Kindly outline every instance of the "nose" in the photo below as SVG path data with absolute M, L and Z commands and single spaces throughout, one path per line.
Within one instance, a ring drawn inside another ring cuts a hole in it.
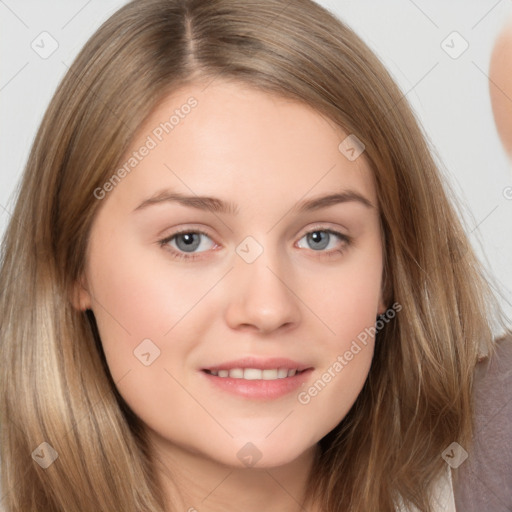
M 267 334 L 278 330 L 283 331 L 292 329 L 300 323 L 301 313 L 299 306 L 300 301 L 294 289 L 294 282 L 291 271 L 283 272 L 283 262 L 279 262 L 277 257 L 270 256 L 270 251 L 265 251 L 254 263 L 248 263 L 239 258 L 231 275 L 229 302 L 225 311 L 226 322 L 232 329 L 252 331 L 262 334 Z

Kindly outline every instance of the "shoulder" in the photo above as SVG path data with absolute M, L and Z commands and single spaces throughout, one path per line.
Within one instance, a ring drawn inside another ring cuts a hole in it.
M 496 350 L 491 356 L 478 363 L 475 370 L 474 400 L 475 412 L 473 445 L 467 448 L 468 458 L 454 472 L 454 491 L 457 510 L 468 512 L 480 512 L 484 510 L 496 512 L 511 512 L 512 506 L 512 334 L 496 341 Z

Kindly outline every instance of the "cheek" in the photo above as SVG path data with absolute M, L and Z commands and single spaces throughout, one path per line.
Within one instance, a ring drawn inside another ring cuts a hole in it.
M 175 344 L 169 352 L 169 340 L 176 337 L 178 333 L 183 336 L 181 320 L 191 311 L 211 285 L 208 279 L 203 280 L 184 273 L 170 263 L 160 252 L 158 247 L 149 250 L 121 237 L 111 236 L 108 240 L 104 237 L 97 237 L 96 245 L 91 245 L 89 261 L 88 285 L 91 293 L 92 305 L 103 347 L 112 376 L 116 380 L 132 369 L 139 371 L 142 365 L 136 358 L 140 347 L 148 347 L 151 353 L 159 356 L 158 364 L 167 358 L 175 359 L 184 344 Z M 146 381 L 143 372 L 141 386 L 156 384 Z
M 324 367 L 319 369 L 315 376 L 297 395 L 297 412 L 293 419 L 300 421 L 302 432 L 311 432 L 311 442 L 316 442 L 335 428 L 345 417 L 352 407 L 360 393 L 367 378 L 371 363 L 373 352 L 373 343 L 369 342 L 365 345 L 352 346 L 335 357 Z M 350 360 L 346 357 L 350 353 Z
M 343 350 L 345 346 L 367 328 L 375 324 L 381 298 L 382 264 L 381 249 L 377 239 L 362 250 L 355 250 L 348 254 L 346 258 L 339 266 L 329 271 L 324 278 L 309 281 L 307 286 L 303 285 L 303 296 L 307 297 L 312 309 L 316 312 L 324 325 L 326 334 L 325 339 L 332 349 Z
M 94 312 L 106 342 L 111 338 L 116 339 L 129 337 L 133 342 L 147 338 L 161 338 L 173 328 L 198 302 L 215 281 L 215 276 L 201 276 L 188 271 L 170 261 L 165 250 L 158 247 L 148 248 L 129 241 L 124 241 L 120 238 L 102 246 L 92 247 L 89 268 L 91 269 L 89 282 L 94 308 Z M 124 257 L 113 257 L 116 253 Z
M 375 338 L 375 327 L 380 298 L 382 267 L 382 261 L 379 244 L 375 244 L 371 249 L 353 253 L 330 277 L 328 281 L 323 279 L 318 281 L 316 286 L 310 287 L 309 300 L 318 307 L 318 316 L 322 320 L 324 333 L 319 350 L 323 355 L 322 364 L 319 368 L 312 383 L 302 388 L 297 398 L 300 405 L 310 413 L 304 416 L 306 422 L 316 423 L 314 418 L 322 418 L 323 424 L 327 431 L 335 427 L 347 413 L 357 398 L 367 378 L 373 357 Z
M 197 328 L 180 321 L 188 315 L 210 286 L 207 278 L 203 280 L 180 271 L 176 265 L 172 266 L 156 246 L 155 251 L 137 247 L 128 240 L 112 237 L 107 241 L 98 237 L 95 245 L 91 245 L 89 264 L 89 284 L 92 297 L 93 309 L 109 369 L 118 390 L 135 413 L 150 424 L 161 422 L 160 415 L 168 423 L 170 419 L 166 405 L 170 402 L 177 403 L 184 422 L 191 406 L 190 399 L 167 372 L 175 373 L 173 366 L 184 361 L 196 342 Z M 180 376 L 180 383 L 188 387 L 188 375 Z M 115 254 L 129 254 L 129 257 L 115 258 Z M 184 339 L 188 343 L 178 343 Z M 193 312 L 197 315 L 200 308 Z

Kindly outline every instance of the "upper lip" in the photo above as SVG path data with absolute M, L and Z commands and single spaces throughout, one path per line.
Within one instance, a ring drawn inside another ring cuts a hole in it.
M 287 358 L 266 358 L 247 357 L 217 364 L 203 368 L 203 370 L 213 371 L 228 370 L 239 368 L 245 369 L 246 368 L 263 369 L 261 370 L 269 369 L 284 368 L 289 370 L 294 369 L 301 371 L 311 368 L 311 365 L 304 364 Z

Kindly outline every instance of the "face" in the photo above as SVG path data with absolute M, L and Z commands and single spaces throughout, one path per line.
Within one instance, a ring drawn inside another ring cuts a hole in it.
M 489 69 L 489 88 L 494 117 L 501 140 L 510 159 L 512 160 L 512 109 L 510 99 L 512 92 L 512 81 L 509 70 L 512 59 L 512 17 L 503 28 L 495 43 Z
M 151 115 L 135 139 L 116 176 L 95 193 L 102 203 L 92 228 L 79 304 L 94 311 L 109 368 L 121 395 L 146 426 L 153 442 L 170 453 L 188 453 L 233 466 L 276 467 L 296 460 L 339 423 L 355 401 L 369 372 L 374 342 L 372 336 L 360 337 L 384 310 L 381 299 L 382 249 L 378 209 L 372 174 L 363 154 L 354 160 L 354 151 L 342 152 L 338 146 L 348 135 L 309 107 L 237 84 L 219 81 L 209 86 L 191 85 L 173 93 Z

